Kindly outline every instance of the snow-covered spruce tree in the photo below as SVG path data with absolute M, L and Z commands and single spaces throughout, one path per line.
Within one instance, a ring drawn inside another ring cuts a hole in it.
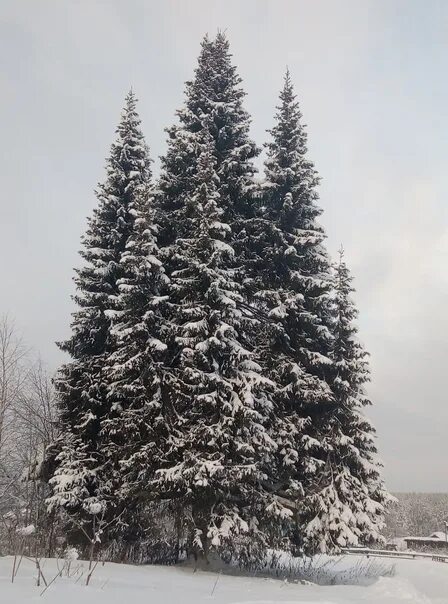
M 115 341 L 111 329 L 111 312 L 115 308 L 121 280 L 127 277 L 128 268 L 122 257 L 130 254 L 128 245 L 135 228 L 136 211 L 147 194 L 150 176 L 150 166 L 147 148 L 142 134 L 134 96 L 131 91 L 126 98 L 126 102 L 117 130 L 117 137 L 111 148 L 107 164 L 107 177 L 97 190 L 98 205 L 89 221 L 80 254 L 85 262 L 84 266 L 76 271 L 77 294 L 74 299 L 79 308 L 73 315 L 71 338 L 58 346 L 72 357 L 59 371 L 56 380 L 61 427 L 61 437 L 56 446 L 58 453 L 50 483 L 52 494 L 48 501 L 50 509 L 65 509 L 81 520 L 93 511 L 97 514 L 114 505 L 113 482 L 104 470 L 107 459 L 102 429 L 106 420 L 114 413 L 119 401 L 114 406 L 110 399 L 108 357 L 114 351 Z
M 185 108 L 178 112 L 179 124 L 169 130 L 169 146 L 160 180 L 159 209 L 165 220 L 162 240 L 165 244 L 164 255 L 170 270 L 170 301 L 173 319 L 171 400 L 177 414 L 171 449 L 171 462 L 159 472 L 159 491 L 176 495 L 189 525 L 192 548 L 196 553 L 206 555 L 210 547 L 225 555 L 235 555 L 243 563 L 261 546 L 266 546 L 271 538 L 264 532 L 275 525 L 264 520 L 279 513 L 279 506 L 267 489 L 274 443 L 267 434 L 267 424 L 271 417 L 270 386 L 263 376 L 250 340 L 255 319 L 246 313 L 239 280 L 239 260 L 233 248 L 239 216 L 250 203 L 254 169 L 251 159 L 259 152 L 248 136 L 249 117 L 242 107 L 243 92 L 229 53 L 228 42 L 221 33 L 214 40 L 204 39 L 194 80 L 187 84 L 187 99 Z
M 342 250 L 335 271 L 335 312 L 334 341 L 332 353 L 334 377 L 332 384 L 337 406 L 326 424 L 325 436 L 331 444 L 328 462 L 331 472 L 331 480 L 315 495 L 315 517 L 308 529 L 321 535 L 321 549 L 328 549 L 355 544 L 368 544 L 383 540 L 380 533 L 383 524 L 384 506 L 391 500 L 385 489 L 380 475 L 381 465 L 377 458 L 374 428 L 364 414 L 364 408 L 371 404 L 364 391 L 364 387 L 370 378 L 368 355 L 357 338 L 356 320 L 358 312 L 351 298 L 353 290 L 352 278 L 343 258 Z
M 278 478 L 279 492 L 297 503 L 296 529 L 291 522 L 289 537 L 303 553 L 333 552 L 344 546 L 373 539 L 381 508 L 381 483 L 377 481 L 378 467 L 366 457 L 364 463 L 366 473 L 359 472 L 349 489 L 346 465 L 346 447 L 357 446 L 344 439 L 337 427 L 342 419 L 341 384 L 335 351 L 338 328 L 332 268 L 323 244 L 325 234 L 316 219 L 322 211 L 317 205 L 317 175 L 311 162 L 307 159 L 306 136 L 290 77 L 287 72 L 275 122 L 267 149 L 263 203 L 256 217 L 250 222 L 252 244 L 247 283 L 255 301 L 269 314 L 271 322 L 270 338 L 266 342 L 264 359 L 271 367 L 270 376 L 279 386 L 275 398 L 276 422 L 273 433 L 278 445 Z M 360 420 L 356 441 L 366 438 L 367 421 Z M 361 492 L 369 493 L 370 485 L 378 491 L 360 504 Z M 355 439 L 355 422 L 353 418 L 350 437 Z M 371 462 L 372 480 L 366 476 Z
M 224 220 L 224 212 L 220 205 L 220 181 L 216 171 L 215 145 L 206 125 L 196 142 L 200 151 L 195 179 L 196 187 L 190 198 L 191 210 L 190 237 L 178 239 L 176 256 L 179 268 L 172 273 L 172 300 L 176 305 L 176 342 L 180 349 L 179 359 L 176 369 L 177 378 L 173 384 L 173 395 L 180 418 L 178 448 L 173 451 L 173 464 L 159 472 L 162 488 L 174 489 L 183 495 L 182 501 L 191 511 L 194 549 L 206 556 L 210 546 L 226 554 L 236 550 L 240 559 L 261 544 L 265 547 L 270 543 L 259 527 L 259 520 L 273 512 L 273 499 L 263 485 L 275 445 L 268 434 L 266 424 L 271 420 L 271 404 L 268 397 L 269 383 L 262 375 L 250 346 L 239 306 L 240 288 L 233 278 L 235 260 L 229 225 Z
M 325 233 L 316 220 L 322 211 L 317 204 L 318 195 L 316 189 L 319 180 L 313 165 L 307 158 L 306 135 L 290 78 L 287 72 L 282 90 L 274 127 L 270 130 L 271 140 L 266 146 L 265 179 L 262 189 L 262 203 L 256 216 L 248 222 L 249 238 L 246 285 L 254 302 L 269 316 L 270 334 L 265 343 L 264 360 L 270 369 L 270 377 L 277 385 L 275 400 L 276 420 L 272 434 L 278 445 L 277 492 L 293 503 L 294 514 L 287 532 L 291 545 L 300 551 L 311 552 L 318 548 L 320 537 L 307 526 L 312 519 L 310 497 L 328 480 L 327 461 L 331 446 L 323 436 L 323 428 L 334 406 L 334 395 L 331 387 L 332 365 L 332 288 L 331 265 L 323 244 Z
M 162 340 L 166 334 L 167 276 L 160 260 L 156 237 L 157 232 L 152 204 L 152 195 L 148 198 L 147 191 L 143 190 L 141 196 L 134 194 L 129 205 L 129 212 L 134 216 L 134 224 L 120 261 L 122 277 L 117 281 L 118 293 L 111 298 L 113 309 L 106 314 L 112 319 L 111 332 L 114 342 L 114 349 L 105 362 L 107 386 L 107 398 L 110 409 L 108 417 L 102 421 L 100 436 L 108 474 L 108 481 L 113 483 L 116 500 L 114 504 L 121 514 L 120 518 L 127 527 L 122 532 L 125 538 L 135 540 L 139 535 L 139 512 L 156 499 L 155 495 L 148 487 L 151 479 L 162 464 L 164 444 L 168 435 L 164 403 L 165 361 L 167 346 Z

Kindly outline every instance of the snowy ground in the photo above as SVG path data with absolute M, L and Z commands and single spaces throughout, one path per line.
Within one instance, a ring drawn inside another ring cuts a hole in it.
M 106 564 L 97 568 L 89 586 L 82 585 L 86 575 L 80 576 L 80 570 L 71 578 L 58 578 L 41 597 L 42 588 L 35 585 L 36 570 L 30 561 L 23 561 L 14 583 L 11 583 L 12 557 L 0 558 L 0 604 L 22 604 L 36 602 L 46 602 L 56 604 L 194 604 L 213 602 L 219 604 L 259 604 L 294 603 L 309 604 L 316 602 L 323 604 L 389 604 L 406 602 L 410 604 L 448 604 L 448 564 L 438 563 L 428 560 L 395 560 L 396 575 L 392 577 L 382 577 L 369 586 L 351 585 L 322 586 L 294 584 L 275 579 L 221 575 L 209 572 L 193 572 L 192 568 Z M 57 572 L 56 560 L 43 560 L 43 571 L 48 582 Z M 357 573 L 349 573 L 360 562 L 354 557 L 347 557 L 339 562 L 348 573 L 345 578 Z

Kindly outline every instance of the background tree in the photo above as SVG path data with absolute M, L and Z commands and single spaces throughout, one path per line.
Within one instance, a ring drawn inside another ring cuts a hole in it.
M 46 448 L 56 437 L 56 414 L 53 390 L 50 379 L 41 361 L 33 359 L 31 352 L 21 339 L 11 319 L 3 317 L 0 323 L 0 385 L 2 413 L 0 459 L 0 552 L 5 553 L 16 553 L 21 539 L 20 532 L 27 527 L 33 527 L 32 543 L 42 551 L 50 555 L 54 548 L 54 518 L 46 513 L 45 499 L 48 494 L 48 486 L 41 478 L 41 468 Z
M 386 537 L 393 538 L 411 536 L 427 536 L 436 531 L 440 531 L 445 532 L 445 521 L 448 521 L 448 494 L 444 493 L 395 493 L 396 501 L 387 508 L 386 520 L 386 526 L 383 532 Z
M 0 472 L 5 473 L 5 470 L 2 470 L 10 453 L 11 438 L 13 433 L 14 415 L 14 410 L 23 388 L 26 378 L 25 360 L 27 354 L 27 350 L 22 341 L 18 335 L 13 322 L 6 315 L 0 319 Z

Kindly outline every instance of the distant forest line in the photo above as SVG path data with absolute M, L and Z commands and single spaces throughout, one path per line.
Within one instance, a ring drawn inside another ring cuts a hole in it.
M 436 531 L 445 531 L 445 521 L 448 521 L 448 493 L 393 493 L 397 499 L 397 503 L 391 506 L 386 517 L 386 526 L 384 533 L 386 537 L 427 536 Z

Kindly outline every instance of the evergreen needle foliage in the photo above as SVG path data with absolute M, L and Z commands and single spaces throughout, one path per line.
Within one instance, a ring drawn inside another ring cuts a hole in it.
M 204 39 L 193 79 L 187 82 L 184 107 L 177 112 L 177 123 L 167 130 L 168 144 L 156 188 L 151 185 L 150 162 L 132 92 L 128 96 L 107 165 L 107 178 L 97 191 L 98 205 L 91 218 L 81 254 L 85 263 L 76 276 L 78 310 L 73 317 L 71 338 L 60 347 L 72 356 L 57 377 L 62 436 L 53 448 L 50 510 L 67 510 L 76 524 L 102 527 L 104 545 L 119 541 L 126 548 L 144 542 L 171 560 L 182 550 L 207 559 L 210 550 L 246 565 L 262 565 L 269 547 L 305 554 L 338 552 L 341 547 L 378 541 L 388 497 L 381 479 L 373 428 L 363 413 L 369 402 L 363 390 L 369 378 L 368 355 L 357 340 L 356 309 L 351 299 L 351 276 L 342 258 L 334 268 L 325 247 L 317 190 L 319 177 L 307 154 L 307 137 L 289 72 L 285 78 L 266 152 L 264 180 L 256 181 L 254 161 L 260 151 L 249 135 L 250 119 L 243 106 L 244 92 L 223 33 Z

